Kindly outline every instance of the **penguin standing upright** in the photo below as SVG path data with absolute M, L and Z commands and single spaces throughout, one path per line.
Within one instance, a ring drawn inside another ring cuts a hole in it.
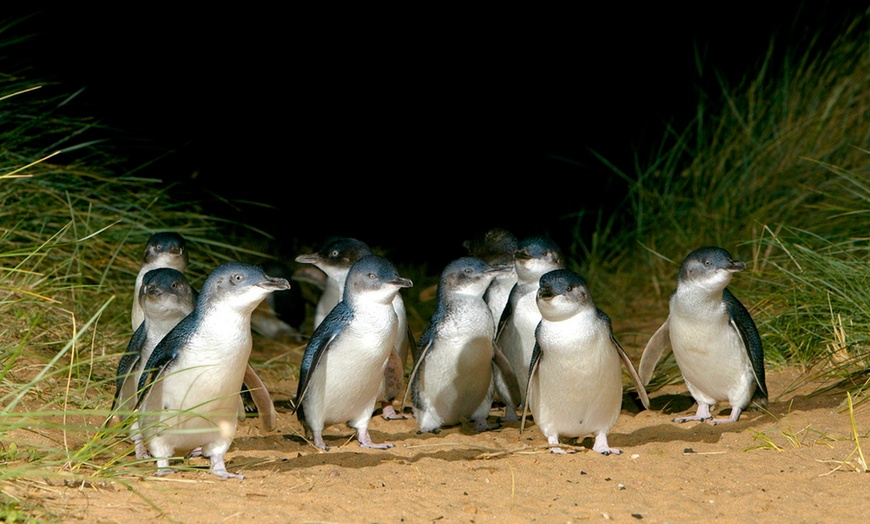
M 613 334 L 610 318 L 594 304 L 585 281 L 580 275 L 572 271 L 561 269 L 548 272 L 541 277 L 535 299 L 542 316 L 536 331 L 521 431 L 524 427 L 527 408 L 531 409 L 536 424 L 547 439 L 553 453 L 565 453 L 559 446 L 560 437 L 579 437 L 589 434 L 596 436 L 592 450 L 604 454 L 621 454 L 621 449 L 609 447 L 607 435 L 621 412 L 623 395 L 622 364 L 628 370 L 644 407 L 649 409 L 649 401 L 645 390 L 631 361 Z
M 239 392 L 245 379 L 248 360 L 252 349 L 251 313 L 270 292 L 289 289 L 290 285 L 286 279 L 268 276 L 257 266 L 232 261 L 221 264 L 208 275 L 193 311 L 168 332 L 152 351 L 139 382 L 140 398 L 137 406 L 140 426 L 148 452 L 157 462 L 159 476 L 173 473 L 168 464 L 178 451 L 191 451 L 201 446 L 201 454 L 210 459 L 210 472 L 223 478 L 244 478 L 226 471 L 224 457 L 234 439 L 238 422 Z
M 112 410 L 116 424 L 126 420 L 137 403 L 137 387 L 145 365 L 154 348 L 167 333 L 185 317 L 195 309 L 195 292 L 182 272 L 169 267 L 160 267 L 147 272 L 142 279 L 138 299 L 143 316 L 143 320 L 132 336 L 125 352 L 118 365 Z M 150 457 L 138 431 L 138 424 L 134 421 L 131 426 L 130 438 L 135 444 L 136 457 L 142 459 Z
M 413 286 L 412 280 L 401 277 L 391 262 L 379 255 L 365 255 L 352 265 L 348 272 L 342 300 L 335 306 L 313 332 L 302 358 L 294 410 L 307 435 L 319 449 L 328 449 L 322 434 L 325 427 L 336 423 L 347 423 L 356 430 L 357 439 L 361 447 L 383 449 L 393 447 L 392 443 L 374 444 L 368 432 L 368 425 L 377 401 L 381 396 L 385 369 L 390 357 L 395 351 L 396 338 L 401 336 L 398 317 L 393 302 L 400 289 Z
M 493 394 L 492 381 L 493 366 L 497 364 L 494 340 L 495 324 L 489 307 L 482 298 L 495 276 L 510 272 L 509 266 L 490 266 L 480 259 L 473 257 L 462 257 L 449 263 L 442 272 L 438 284 L 436 309 L 420 341 L 415 364 L 409 383 L 414 414 L 421 432 L 438 432 L 442 426 L 456 425 L 469 420 L 474 422 L 477 432 L 492 429 L 487 420 L 491 407 Z M 518 386 L 507 361 L 503 359 L 505 375 L 514 379 L 514 395 L 518 395 Z
M 711 420 L 713 424 L 736 422 L 751 402 L 766 407 L 768 395 L 765 376 L 763 348 L 758 330 L 748 311 L 727 287 L 734 273 L 747 269 L 744 262 L 733 259 L 727 250 L 716 246 L 705 246 L 690 252 L 683 261 L 678 275 L 676 289 L 670 296 L 668 317 L 650 339 L 644 349 L 639 367 L 639 374 L 645 385 L 649 382 L 655 366 L 669 344 L 688 390 L 697 403 L 696 415 L 674 418 L 675 422 Z M 728 418 L 713 418 L 711 408 L 721 401 L 727 401 L 732 409 Z

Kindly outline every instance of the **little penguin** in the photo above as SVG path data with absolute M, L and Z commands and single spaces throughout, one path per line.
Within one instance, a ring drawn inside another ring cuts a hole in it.
M 326 426 L 339 423 L 347 423 L 356 430 L 356 436 L 360 447 L 383 449 L 394 447 L 391 443 L 373 443 L 368 432 L 368 425 L 377 401 L 381 395 L 385 370 L 390 356 L 394 354 L 396 339 L 401 336 L 394 301 L 401 288 L 413 287 L 412 280 L 400 276 L 394 265 L 384 257 L 370 254 L 360 258 L 348 271 L 342 299 L 329 313 L 313 332 L 302 357 L 294 410 L 306 433 L 317 448 L 328 450 L 322 434 Z
M 267 276 L 259 266 L 233 261 L 217 266 L 207 277 L 193 311 L 168 332 L 152 351 L 139 382 L 140 397 L 136 408 L 139 413 L 139 426 L 149 453 L 157 462 L 159 476 L 170 474 L 169 462 L 178 451 L 192 451 L 200 447 L 202 456 L 210 458 L 210 472 L 222 478 L 245 478 L 226 470 L 224 458 L 234 439 L 239 421 L 238 416 L 239 392 L 246 377 L 246 370 L 252 347 L 251 314 L 260 302 L 271 292 L 289 289 L 290 285 L 286 279 Z
M 766 406 L 768 395 L 765 376 L 762 342 L 757 328 L 748 311 L 727 287 L 734 273 L 747 269 L 744 262 L 733 259 L 728 251 L 718 246 L 705 246 L 690 252 L 684 260 L 679 271 L 676 288 L 669 298 L 669 316 L 647 343 L 640 360 L 639 373 L 644 384 L 648 384 L 654 369 L 665 349 L 669 344 L 688 390 L 698 405 L 695 416 L 674 418 L 675 422 L 709 420 L 714 424 L 736 422 L 744 410 L 753 402 L 762 407 Z M 731 408 L 730 417 L 713 418 L 710 408 L 726 400 Z
M 150 270 L 162 267 L 169 267 L 184 273 L 189 263 L 189 257 L 185 239 L 179 233 L 165 231 L 152 234 L 146 242 L 140 268 L 135 282 L 133 296 L 131 316 L 131 326 L 134 332 L 139 326 L 144 317 L 139 300 L 139 293 L 144 276 Z
M 495 276 L 484 294 L 484 300 L 491 309 L 494 320 L 498 322 L 507 303 L 511 290 L 516 283 L 517 279 L 514 257 L 519 246 L 517 237 L 511 232 L 503 228 L 496 227 L 488 230 L 481 236 L 475 237 L 465 241 L 463 245 L 468 251 L 469 256 L 479 258 L 491 266 L 508 266 L 509 270 Z
M 116 424 L 126 419 L 137 403 L 137 387 L 144 367 L 157 343 L 177 324 L 185 317 L 194 310 L 195 302 L 193 289 L 183 273 L 173 268 L 163 267 L 148 271 L 142 279 L 138 299 L 143 315 L 143 320 L 131 338 L 126 351 L 120 360 L 116 377 L 116 389 L 112 408 Z M 149 456 L 134 422 L 131 426 L 131 438 L 135 444 L 136 457 L 141 460 Z
M 317 252 L 298 255 L 295 260 L 300 263 L 312 264 L 325 273 L 326 277 L 322 293 L 318 301 L 313 325 L 315 329 L 342 298 L 349 269 L 362 257 L 373 253 L 367 244 L 355 238 L 349 237 L 330 237 Z M 396 339 L 395 354 L 391 356 L 384 374 L 383 392 L 380 401 L 383 418 L 387 420 L 403 419 L 405 416 L 396 412 L 393 402 L 401 394 L 405 381 L 405 368 L 411 348 L 415 346 L 414 338 L 407 321 L 407 313 L 401 293 L 397 293 L 392 301 L 396 311 L 400 336 Z
M 495 323 L 489 308 L 483 299 L 484 293 L 496 276 L 510 272 L 509 266 L 490 266 L 477 257 L 462 257 L 449 263 L 441 273 L 436 293 L 436 308 L 428 326 L 421 337 L 417 352 L 417 358 L 409 382 L 414 415 L 421 432 L 437 433 L 442 426 L 456 425 L 469 420 L 474 421 L 476 431 L 484 431 L 498 427 L 489 425 L 487 420 L 491 408 L 493 392 L 492 385 L 493 366 L 497 365 L 494 341 Z M 507 361 L 503 359 L 505 375 L 514 378 L 516 396 L 519 388 Z
M 541 314 L 536 302 L 536 296 L 541 276 L 550 271 L 565 268 L 565 259 L 558 245 L 552 240 L 544 236 L 531 236 L 520 241 L 514 257 L 517 282 L 512 289 L 507 303 L 497 325 L 496 344 L 510 363 L 520 387 L 520 398 L 515 399 L 516 406 L 508 406 L 505 413 L 505 421 L 518 421 L 516 409 L 520 409 L 524 401 L 529 378 L 529 368 L 535 343 L 535 330 L 541 319 Z M 503 387 L 497 383 L 498 390 L 503 391 Z M 498 375 L 496 381 L 503 379 Z
M 649 399 L 632 362 L 613 334 L 611 320 L 604 312 L 596 307 L 585 280 L 578 273 L 564 269 L 558 269 L 546 273 L 541 277 L 535 300 L 542 317 L 536 329 L 521 430 L 524 428 L 527 409 L 533 414 L 535 422 L 545 437 L 552 453 L 566 453 L 560 446 L 560 437 L 580 437 L 591 434 L 595 437 L 593 451 L 603 454 L 622 454 L 621 449 L 609 447 L 607 436 L 620 414 L 623 396 L 622 365 L 628 370 L 643 406 L 649 409 Z

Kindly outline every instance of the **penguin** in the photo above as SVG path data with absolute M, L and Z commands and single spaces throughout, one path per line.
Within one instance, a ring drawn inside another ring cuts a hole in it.
M 140 268 L 135 281 L 133 296 L 131 316 L 131 325 L 133 332 L 137 329 L 143 320 L 144 316 L 139 300 L 139 294 L 144 276 L 148 271 L 161 267 L 169 267 L 184 273 L 189 264 L 189 256 L 185 240 L 179 233 L 165 231 L 152 234 L 146 242 Z
M 484 294 L 484 299 L 491 310 L 493 317 L 496 322 L 500 319 L 511 290 L 517 281 L 517 277 L 514 258 L 518 245 L 518 239 L 513 233 L 503 228 L 496 227 L 486 231 L 483 235 L 464 241 L 463 246 L 468 250 L 468 256 L 479 258 L 491 266 L 508 266 L 509 270 L 495 276 Z
M 741 414 L 753 402 L 762 407 L 766 406 L 768 395 L 766 383 L 762 342 L 756 326 L 749 312 L 727 287 L 735 273 L 746 269 L 746 263 L 733 259 L 729 251 L 717 246 L 705 246 L 690 252 L 681 264 L 675 289 L 669 298 L 669 316 L 647 343 L 643 351 L 639 367 L 639 374 L 644 384 L 648 384 L 654 369 L 666 346 L 670 346 L 687 388 L 697 404 L 695 416 L 676 417 L 673 422 L 711 421 L 713 425 L 737 422 Z M 731 409 L 730 416 L 714 418 L 710 409 L 724 400 L 728 402 Z
M 140 396 L 136 407 L 144 442 L 152 458 L 156 459 L 158 476 L 170 474 L 169 462 L 178 451 L 192 451 L 200 447 L 202 456 L 210 458 L 210 472 L 222 478 L 245 478 L 226 470 L 224 458 L 235 437 L 238 423 L 238 395 L 246 376 L 246 368 L 252 347 L 251 315 L 255 308 L 271 292 L 289 289 L 290 285 L 287 279 L 267 276 L 259 266 L 233 261 L 218 265 L 207 277 L 193 311 L 172 328 L 155 347 L 139 380 Z
M 143 316 L 143 320 L 131 338 L 126 351 L 120 360 L 117 371 L 115 392 L 112 409 L 115 425 L 123 422 L 136 404 L 137 398 L 137 386 L 144 367 L 157 343 L 179 322 L 193 311 L 195 304 L 194 291 L 184 274 L 174 268 L 162 267 L 148 271 L 142 278 L 138 299 Z M 150 458 L 134 421 L 131 427 L 131 439 L 135 445 L 136 458 L 141 459 Z
M 189 255 L 185 238 L 178 233 L 165 231 L 153 234 L 146 243 L 141 266 L 134 287 L 134 302 L 131 315 L 134 332 L 142 322 L 143 315 L 141 306 L 138 301 L 139 293 L 145 274 L 150 270 L 162 267 L 167 267 L 175 269 L 183 273 L 189 265 Z M 270 395 L 264 384 L 252 366 L 247 364 L 245 376 L 245 386 L 241 391 L 238 416 L 241 423 L 246 417 L 248 411 L 257 411 L 264 429 L 268 431 L 274 430 L 277 425 L 277 413 Z M 199 293 L 194 288 L 193 296 L 195 301 Z M 252 316 L 252 327 L 257 316 L 255 312 Z
M 565 258 L 559 246 L 552 240 L 543 236 L 531 236 L 520 241 L 514 256 L 517 282 L 511 290 L 508 301 L 497 324 L 496 344 L 509 362 L 520 388 L 520 397 L 512 400 L 505 412 L 505 421 L 517 422 L 519 418 L 515 410 L 522 408 L 529 379 L 529 368 L 535 343 L 535 330 L 541 319 L 541 314 L 536 302 L 536 296 L 541 276 L 549 271 L 565 268 Z M 504 391 L 503 387 L 497 383 L 498 391 Z M 497 376 L 495 380 L 500 382 L 503 377 Z
M 438 433 L 442 426 L 451 426 L 472 420 L 478 432 L 498 428 L 487 424 L 493 397 L 492 381 L 493 367 L 496 363 L 496 349 L 494 343 L 495 323 L 490 309 L 483 299 L 484 293 L 496 277 L 510 272 L 510 266 L 491 266 L 477 257 L 462 257 L 449 263 L 441 273 L 436 293 L 436 309 L 420 340 L 415 363 L 409 382 L 414 416 L 421 432 Z M 507 361 L 503 359 L 506 376 L 513 377 L 516 391 L 518 386 Z
M 523 408 L 521 431 L 524 430 L 526 414 L 530 410 L 539 429 L 547 439 L 551 453 L 566 453 L 559 445 L 561 437 L 580 437 L 591 434 L 596 438 L 592 450 L 605 455 L 623 453 L 620 449 L 609 446 L 607 436 L 620 414 L 623 395 L 622 364 L 629 372 L 644 408 L 649 409 L 649 399 L 633 364 L 613 334 L 611 318 L 595 305 L 585 280 L 578 273 L 565 269 L 556 269 L 541 276 L 536 294 L 536 303 L 542 317 L 535 330 L 535 342 L 530 364 L 528 385 Z
M 384 257 L 371 254 L 362 257 L 352 265 L 348 271 L 342 299 L 329 313 L 313 332 L 302 357 L 294 410 L 307 435 L 318 449 L 329 450 L 321 434 L 326 426 L 339 423 L 347 423 L 355 429 L 358 442 L 362 448 L 387 449 L 393 447 L 393 443 L 373 443 L 368 432 L 368 425 L 377 401 L 381 395 L 384 373 L 389 359 L 395 350 L 396 338 L 400 337 L 399 319 L 393 304 L 399 289 L 413 287 L 412 280 L 400 276 L 394 265 Z
M 326 277 L 323 287 L 323 291 L 317 303 L 314 320 L 315 329 L 342 297 L 348 272 L 354 263 L 362 257 L 373 253 L 367 244 L 355 238 L 347 237 L 330 237 L 317 252 L 298 255 L 295 260 L 300 263 L 312 264 L 325 273 Z M 405 419 L 405 415 L 396 412 L 393 402 L 401 393 L 405 383 L 405 368 L 411 348 L 415 346 L 414 338 L 407 321 L 407 312 L 400 292 L 394 296 L 393 305 L 398 316 L 400 335 L 396 341 L 395 354 L 391 356 L 384 374 L 384 381 L 380 403 L 383 418 L 387 420 Z

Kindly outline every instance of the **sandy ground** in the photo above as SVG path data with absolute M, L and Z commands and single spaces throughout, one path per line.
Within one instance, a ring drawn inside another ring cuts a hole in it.
M 693 401 L 680 382 L 651 393 L 652 410 L 639 412 L 631 395 L 625 396 L 621 415 L 609 435 L 610 445 L 621 448 L 624 454 L 604 456 L 591 451 L 592 437 L 569 445 L 577 453 L 562 455 L 548 453 L 545 439 L 531 420 L 521 433 L 518 422 L 479 435 L 470 427 L 446 428 L 439 434 L 418 434 L 415 419 L 387 421 L 375 415 L 370 427 L 373 440 L 395 443 L 390 450 L 360 449 L 351 429 L 341 424 L 327 428 L 325 439 L 331 449 L 323 453 L 301 438 L 301 426 L 288 408 L 296 387 L 294 379 L 282 377 L 280 360 L 293 361 L 301 354 L 298 348 L 280 355 L 273 346 L 268 353 L 254 351 L 253 362 L 273 361 L 260 372 L 272 392 L 280 418 L 275 432 L 262 432 L 256 417 L 243 422 L 227 459 L 228 470 L 245 474 L 245 480 L 223 480 L 208 473 L 207 459 L 195 458 L 186 462 L 194 469 L 156 478 L 152 464 L 140 466 L 141 475 L 72 486 L 51 482 L 14 485 L 15 495 L 24 499 L 40 499 L 48 518 L 92 522 L 125 522 L 155 519 L 168 522 L 389 522 L 575 522 L 579 521 L 664 522 L 853 522 L 865 519 L 870 509 L 870 475 L 858 472 L 860 446 L 853 440 L 851 419 L 844 407 L 845 395 L 809 396 L 815 384 L 784 393 L 800 375 L 794 368 L 767 372 L 771 397 L 769 412 L 747 411 L 737 424 L 716 426 L 706 423 L 673 423 L 674 412 L 694 413 Z M 861 444 L 870 429 L 870 408 L 860 406 L 854 418 Z M 491 423 L 501 412 L 493 410 Z

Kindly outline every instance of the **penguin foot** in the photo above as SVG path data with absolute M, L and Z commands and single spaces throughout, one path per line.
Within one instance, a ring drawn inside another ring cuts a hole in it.
M 408 415 L 403 414 L 399 414 L 391 404 L 385 404 L 382 409 L 382 418 L 386 420 L 401 420 L 409 418 Z
M 595 441 L 593 445 L 592 450 L 599 453 L 603 455 L 607 455 L 614 454 L 618 455 L 622 454 L 622 450 L 617 448 L 613 448 L 609 447 L 606 434 L 604 432 L 596 434 Z
M 171 469 L 167 468 L 160 468 L 156 471 L 155 476 L 159 476 L 161 477 L 170 475 L 175 473 L 175 471 Z
M 441 432 L 441 428 L 432 428 L 434 429 L 424 430 L 418 430 L 416 434 L 420 435 L 425 433 L 438 434 Z
M 211 456 L 210 459 L 210 472 L 215 475 L 225 479 L 229 478 L 244 479 L 244 475 L 229 473 L 226 469 L 225 463 L 222 456 Z
M 712 420 L 712 416 L 706 417 L 692 416 L 687 417 L 678 417 L 671 420 L 674 422 L 679 423 L 683 423 L 693 421 L 703 421 Z
M 730 416 L 726 418 L 713 418 L 710 422 L 714 425 L 724 424 L 729 423 L 733 423 L 738 421 L 742 412 L 741 408 L 736 407 L 732 408 Z
M 682 423 L 692 421 L 703 421 L 712 420 L 713 417 L 710 411 L 711 406 L 705 403 L 700 403 L 699 401 L 695 416 L 683 417 L 678 417 L 673 419 L 673 423 L 674 422 Z
M 377 444 L 372 442 L 367 430 L 365 429 L 358 429 L 358 440 L 361 448 L 384 449 L 388 449 L 394 447 L 394 443 L 383 443 Z
M 573 454 L 577 452 L 575 450 L 571 450 L 567 451 L 563 449 L 560 447 L 553 447 L 548 450 L 549 453 L 558 454 Z
M 516 410 L 506 407 L 504 415 L 498 419 L 500 422 L 509 423 L 516 423 L 520 421 Z
M 496 430 L 501 428 L 501 424 L 489 425 L 486 418 L 475 419 L 475 429 L 478 433 L 487 431 Z
M 198 457 L 202 456 L 202 449 L 203 448 L 199 447 L 194 449 L 188 454 L 188 458 L 191 458 Z

